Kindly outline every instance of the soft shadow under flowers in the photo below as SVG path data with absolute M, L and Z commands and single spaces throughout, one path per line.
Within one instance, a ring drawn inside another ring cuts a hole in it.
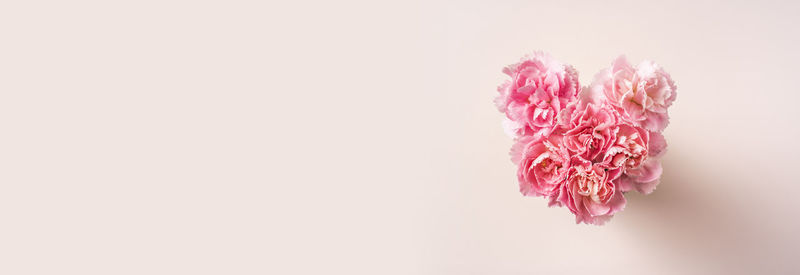
M 686 273 L 697 274 L 709 273 L 718 274 L 754 274 L 766 271 L 780 273 L 782 266 L 769 264 L 777 260 L 772 255 L 770 242 L 776 241 L 780 242 L 782 237 L 773 235 L 765 241 L 765 237 L 771 234 L 770 228 L 761 226 L 758 213 L 746 204 L 752 202 L 740 192 L 735 192 L 737 184 L 749 184 L 733 173 L 719 173 L 720 169 L 708 169 L 720 164 L 706 163 L 684 152 L 671 150 L 663 160 L 664 172 L 658 189 L 649 195 L 644 195 L 634 192 L 628 192 L 628 206 L 619 220 L 632 236 L 641 238 L 643 252 L 662 259 L 666 265 L 681 263 Z

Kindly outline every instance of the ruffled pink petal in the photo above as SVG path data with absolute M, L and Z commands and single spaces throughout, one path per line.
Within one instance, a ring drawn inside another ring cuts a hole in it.
M 644 128 L 650 131 L 656 132 L 660 132 L 667 127 L 669 120 L 667 113 L 662 113 L 648 112 L 644 119 L 640 121 L 640 125 Z
M 519 164 L 522 159 L 522 156 L 527 145 L 531 142 L 533 137 L 527 136 L 523 136 L 516 140 L 514 144 L 513 144 L 509 153 L 512 163 L 517 164 Z
M 660 183 L 660 178 L 648 182 L 638 183 L 635 187 L 637 191 L 641 193 L 646 195 L 649 194 L 655 190 L 657 185 Z
M 641 167 L 637 168 L 635 172 L 629 175 L 638 183 L 646 182 L 650 182 L 656 180 L 661 176 L 662 172 L 662 168 L 660 159 L 656 158 L 648 158 L 642 165 Z
M 615 194 L 614 195 L 611 199 L 608 204 L 609 205 L 611 209 L 611 213 L 615 213 L 623 210 L 625 207 L 627 201 L 624 195 L 619 190 L 615 190 Z
M 584 203 L 586 209 L 590 215 L 595 216 L 599 216 L 608 214 L 610 212 L 611 208 L 609 205 L 605 205 L 601 203 L 596 203 L 591 201 L 587 201 L 587 203 Z M 584 198 L 584 200 L 591 200 L 588 198 Z
M 623 192 L 627 192 L 633 190 L 634 190 L 636 183 L 632 178 L 626 175 L 621 175 L 615 182 L 618 189 Z
M 657 132 L 649 132 L 649 141 L 648 158 L 660 158 L 666 152 L 667 146 L 666 140 L 662 134 Z

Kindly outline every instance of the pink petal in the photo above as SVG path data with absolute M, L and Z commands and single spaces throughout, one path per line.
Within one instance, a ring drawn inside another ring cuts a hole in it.
M 656 189 L 656 187 L 659 183 L 660 182 L 660 178 L 656 178 L 655 180 L 648 182 L 638 183 L 636 186 L 636 190 L 641 193 L 646 195 L 649 194 Z

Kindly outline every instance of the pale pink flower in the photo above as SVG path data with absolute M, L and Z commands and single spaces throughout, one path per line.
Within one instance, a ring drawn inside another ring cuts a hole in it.
M 566 206 L 576 217 L 576 223 L 582 223 L 601 225 L 610 219 L 617 212 L 622 210 L 626 204 L 626 200 L 621 191 L 617 189 L 614 182 L 621 173 L 621 169 L 605 167 L 601 164 L 593 164 L 589 161 L 575 156 L 572 161 L 566 180 L 561 186 L 559 192 L 550 197 L 550 205 Z
M 574 100 L 580 88 L 578 81 L 578 74 L 571 66 L 563 64 L 546 53 L 537 52 L 531 55 L 522 58 L 520 62 L 510 65 L 503 69 L 504 73 L 510 76 L 511 80 L 504 83 L 498 87 L 499 96 L 495 100 L 498 109 L 505 114 L 513 123 L 508 123 L 507 128 L 513 129 L 514 137 L 526 135 L 539 136 L 547 136 L 554 130 L 558 113 L 570 102 Z
M 603 161 L 606 165 L 613 167 L 619 167 L 626 171 L 626 169 L 634 169 L 640 167 L 642 162 L 648 158 L 649 148 L 649 139 L 650 135 L 648 131 L 642 128 L 625 124 L 619 124 L 616 133 L 614 144 L 605 151 Z
M 528 136 L 520 138 L 512 148 L 511 153 L 513 162 L 518 164 L 518 179 L 521 193 L 526 196 L 542 196 L 547 197 L 553 195 L 564 181 L 570 164 L 570 158 L 567 151 L 561 144 L 561 135 L 552 134 L 546 138 L 539 138 Z
M 654 190 L 660 181 L 660 177 L 662 173 L 661 158 L 665 152 L 667 145 L 662 134 L 655 132 L 649 132 L 649 139 L 647 149 L 648 151 L 643 160 L 634 162 L 632 164 L 639 164 L 629 167 L 625 167 L 623 176 L 622 174 L 618 181 L 619 189 L 623 191 L 635 190 L 644 194 L 649 194 Z
M 613 62 L 611 67 L 603 70 L 596 75 L 591 86 L 602 90 L 611 105 L 615 106 L 624 117 L 636 126 L 642 127 L 650 131 L 661 132 L 668 124 L 668 108 L 676 98 L 676 86 L 670 76 L 658 65 L 651 61 L 644 61 L 634 69 L 624 56 L 620 56 Z

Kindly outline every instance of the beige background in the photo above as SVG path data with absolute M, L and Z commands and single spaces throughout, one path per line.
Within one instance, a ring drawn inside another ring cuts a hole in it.
M 320 1 L 287 3 L 252 1 L 5 1 L 0 4 L 0 274 L 756 274 L 796 273 L 794 256 L 800 241 L 798 159 L 798 65 L 800 61 L 797 2 L 621 1 L 485 1 L 401 1 L 393 2 Z M 547 208 L 545 199 L 521 197 L 507 152 L 511 142 L 500 129 L 501 116 L 492 105 L 496 85 L 504 79 L 499 69 L 532 50 L 544 50 L 577 67 L 584 82 L 622 52 L 635 62 L 652 58 L 670 71 L 680 88 L 666 135 L 669 144 L 662 184 L 651 196 L 629 195 L 627 208 L 604 227 L 577 225 L 565 208 Z

